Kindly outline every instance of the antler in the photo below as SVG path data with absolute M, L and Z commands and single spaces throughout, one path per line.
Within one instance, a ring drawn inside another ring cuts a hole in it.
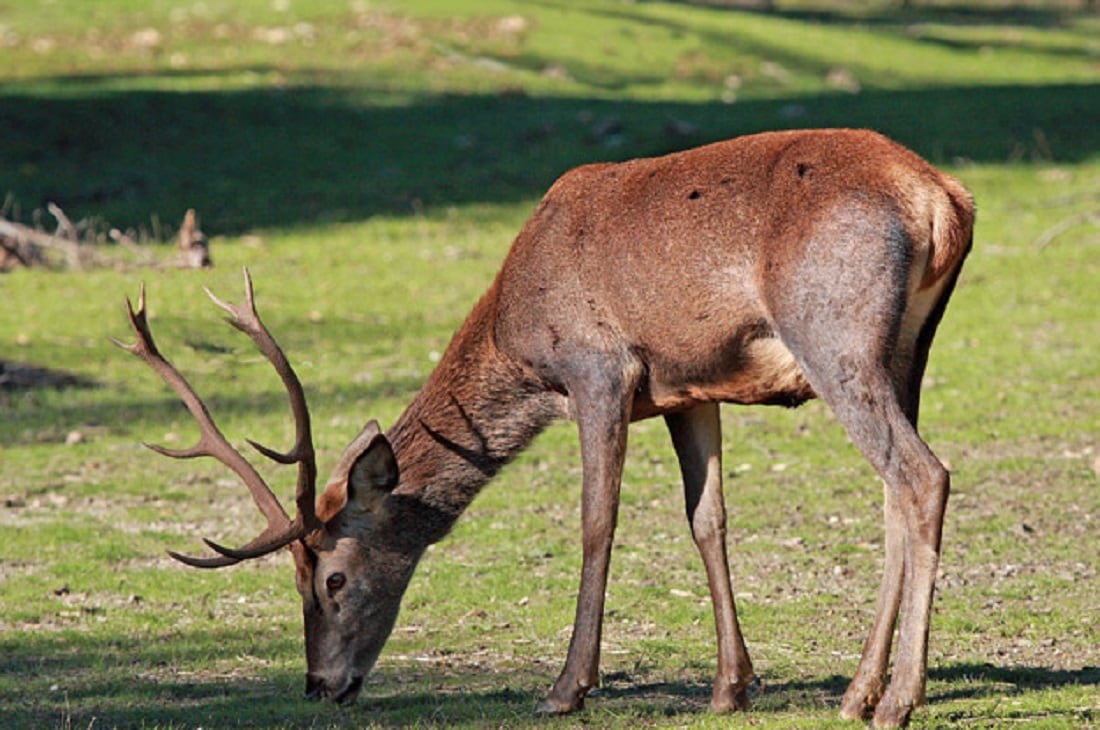
M 208 296 L 229 315 L 228 322 L 251 338 L 275 368 L 287 391 L 296 426 L 296 443 L 287 453 L 280 453 L 250 440 L 250 444 L 266 457 L 283 464 L 297 463 L 299 468 L 296 498 L 297 514 L 292 522 L 274 494 L 255 469 L 224 437 L 213 420 L 206 406 L 179 372 L 158 351 L 147 321 L 145 305 L 145 288 L 142 284 L 136 312 L 128 297 L 126 302 L 129 321 L 136 337 L 135 344 L 126 344 L 112 337 L 114 343 L 142 359 L 174 389 L 199 425 L 201 435 L 198 442 L 188 449 L 173 449 L 146 443 L 147 447 L 165 456 L 184 459 L 206 456 L 213 457 L 230 468 L 249 489 L 258 508 L 269 523 L 259 536 L 239 549 L 228 548 L 204 538 L 204 542 L 220 556 L 206 558 L 192 557 L 168 551 L 172 557 L 193 567 L 214 568 L 230 565 L 269 553 L 303 537 L 321 524 L 315 513 L 315 486 L 317 473 L 308 408 L 301 383 L 278 345 L 261 321 L 255 309 L 253 286 L 249 271 L 244 269 L 246 297 L 244 304 L 232 305 L 220 299 L 204 288 Z

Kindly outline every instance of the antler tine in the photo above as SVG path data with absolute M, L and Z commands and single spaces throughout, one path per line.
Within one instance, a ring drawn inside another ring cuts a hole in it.
M 303 536 L 297 522 L 288 523 L 287 529 L 280 533 L 264 534 L 240 548 L 234 549 L 223 546 L 206 538 L 202 538 L 205 544 L 220 555 L 213 557 L 197 557 L 189 556 L 172 551 L 167 551 L 170 556 L 192 567 L 209 568 L 225 567 L 253 558 L 268 554 Z
M 315 488 L 317 473 L 315 454 L 312 440 L 310 415 L 304 392 L 304 388 L 281 348 L 262 322 L 256 309 L 253 282 L 247 266 L 243 271 L 245 286 L 245 303 L 238 305 L 228 303 L 215 295 L 208 289 L 204 289 L 213 302 L 229 315 L 226 321 L 250 337 L 272 365 L 283 382 L 294 418 L 296 433 L 295 443 L 288 452 L 279 452 L 249 439 L 249 444 L 266 457 L 282 464 L 299 464 L 299 475 L 296 499 L 299 520 L 308 530 L 320 525 L 315 510 Z
M 204 287 L 205 294 L 218 306 L 231 316 L 225 319 L 237 329 L 249 335 L 272 364 L 282 379 L 287 390 L 296 424 L 296 442 L 289 452 L 278 452 L 249 439 L 250 445 L 265 456 L 279 463 L 291 464 L 312 456 L 312 444 L 310 418 L 302 386 L 281 349 L 261 321 L 255 307 L 253 282 L 248 268 L 243 268 L 246 298 L 244 305 L 234 305 L 223 300 Z
M 190 556 L 169 550 L 167 552 L 170 557 L 191 567 L 207 569 L 211 569 L 230 566 L 241 562 L 240 560 L 223 556 L 203 558 Z
M 301 514 L 292 522 L 273 493 L 256 470 L 222 435 L 203 401 L 173 365 L 161 355 L 155 344 L 148 322 L 145 303 L 145 288 L 142 284 L 136 310 L 128 297 L 126 301 L 128 318 L 136 339 L 133 344 L 126 344 L 112 337 L 115 344 L 137 356 L 145 362 L 177 393 L 200 427 L 200 438 L 194 446 L 183 449 L 173 449 L 153 444 L 145 444 L 158 453 L 175 458 L 193 458 L 204 456 L 215 458 L 236 473 L 248 488 L 255 503 L 269 523 L 262 533 L 239 550 L 228 549 L 206 539 L 207 544 L 218 553 L 218 557 L 198 558 L 169 552 L 172 557 L 194 567 L 213 568 L 226 566 L 271 552 L 305 535 L 306 530 Z

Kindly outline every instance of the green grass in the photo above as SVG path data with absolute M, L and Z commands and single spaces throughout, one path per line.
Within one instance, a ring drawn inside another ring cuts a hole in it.
M 230 438 L 284 445 L 293 438 L 283 394 L 268 366 L 201 295 L 203 284 L 228 299 L 240 296 L 240 267 L 252 269 L 261 311 L 307 384 L 322 462 L 329 465 L 369 416 L 390 424 L 417 390 L 465 313 L 491 280 L 514 234 L 554 176 L 580 162 L 653 154 L 765 128 L 840 125 L 877 127 L 962 178 L 978 198 L 977 241 L 933 350 L 922 409 L 922 432 L 955 472 L 931 642 L 929 705 L 914 716 L 914 727 L 1086 727 L 1100 725 L 1099 444 L 1100 423 L 1100 232 L 1085 218 L 1042 246 L 1044 233 L 1100 207 L 1100 20 L 1066 6 L 938 3 L 904 10 L 866 2 L 834 7 L 779 2 L 779 13 L 746 13 L 673 2 L 429 2 L 6 2 L 0 6 L 0 194 L 11 195 L 10 214 L 26 222 L 50 199 L 76 220 L 92 216 L 166 240 L 187 207 L 196 207 L 214 241 L 215 270 L 18 271 L 0 276 L 0 359 L 80 377 L 83 386 L 0 389 L 0 727 L 351 727 L 356 726 L 853 727 L 835 717 L 873 611 L 882 551 L 880 485 L 825 408 L 723 410 L 732 565 L 742 620 L 762 684 L 748 715 L 720 719 L 705 712 L 714 665 L 713 632 L 703 573 L 684 523 L 675 459 L 659 421 L 633 426 L 608 602 L 602 684 L 582 715 L 549 722 L 531 713 L 564 661 L 579 569 L 579 459 L 572 425 L 554 426 L 487 488 L 449 538 L 429 551 L 410 587 L 398 625 L 357 706 L 341 709 L 299 701 L 304 662 L 298 601 L 285 554 L 221 572 L 186 570 L 163 550 L 199 551 L 199 536 L 243 541 L 260 521 L 241 487 L 215 464 L 167 461 L 139 447 L 141 440 L 183 445 L 196 435 L 189 417 L 151 373 L 107 341 L 127 334 L 122 302 L 145 281 L 157 342 L 204 395 Z M 293 477 L 266 465 L 264 471 L 287 495 Z

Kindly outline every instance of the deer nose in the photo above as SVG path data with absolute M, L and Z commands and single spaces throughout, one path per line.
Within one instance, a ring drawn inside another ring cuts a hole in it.
M 324 688 L 324 680 L 320 677 L 313 674 L 307 673 L 306 680 L 305 699 L 312 701 L 316 701 L 323 698 Z
M 358 695 L 362 687 L 364 679 L 362 676 L 355 676 L 331 699 L 338 704 L 352 703 Z

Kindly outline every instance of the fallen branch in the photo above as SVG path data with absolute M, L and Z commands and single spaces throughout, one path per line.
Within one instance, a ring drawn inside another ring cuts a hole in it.
M 209 242 L 200 227 L 198 217 L 194 209 L 187 209 L 178 234 L 178 247 L 180 258 L 180 265 L 185 268 L 205 268 L 214 266 L 212 260 L 209 249 Z
M 173 265 L 188 268 L 212 267 L 208 240 L 199 228 L 196 213 L 189 208 L 179 231 L 179 261 L 173 264 L 161 262 L 152 247 L 140 245 L 132 235 L 117 228 L 109 228 L 105 236 L 86 220 L 75 224 L 57 204 L 47 203 L 46 210 L 57 222 L 56 232 L 44 231 L 40 221 L 35 228 L 5 218 L 10 205 L 10 197 L 0 210 L 0 273 L 17 267 L 52 266 L 79 270 L 91 266 L 127 266 L 126 258 L 111 254 L 109 247 L 99 246 L 107 238 L 138 258 L 138 266 L 159 268 Z M 39 221 L 41 212 L 36 210 L 35 221 Z
M 18 266 L 28 267 L 36 263 L 35 257 L 36 251 L 21 246 L 17 240 L 0 235 L 0 272 L 7 271 Z
M 116 228 L 111 228 L 107 234 L 112 240 L 122 247 L 141 257 L 147 266 L 157 266 L 158 264 L 155 254 L 146 247 L 141 246 L 129 235 Z
M 4 241 L 4 249 L 12 253 L 18 260 L 26 265 L 35 262 L 45 262 L 46 258 L 41 249 L 62 252 L 69 265 L 78 268 L 81 264 L 81 254 L 78 244 L 74 241 L 59 237 L 4 219 L 0 217 L 0 240 Z
M 52 202 L 48 202 L 46 207 L 48 212 L 58 221 L 58 227 L 56 236 L 79 243 L 79 235 L 76 227 L 58 205 Z

